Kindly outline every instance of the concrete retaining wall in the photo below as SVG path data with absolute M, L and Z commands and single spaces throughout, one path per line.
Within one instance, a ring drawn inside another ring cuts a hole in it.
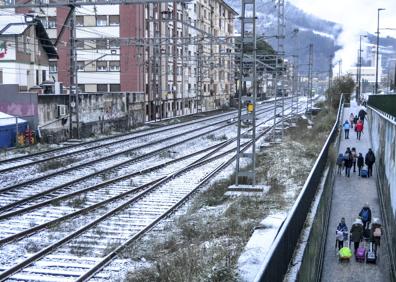
M 84 138 L 99 134 L 107 133 L 111 131 L 122 131 L 144 124 L 145 112 L 144 101 L 140 97 L 139 93 L 129 93 L 121 92 L 119 93 L 85 93 L 79 95 L 80 103 L 79 113 L 80 125 L 80 137 Z M 40 125 L 40 129 L 44 142 L 51 143 L 65 141 L 69 136 L 69 115 L 59 116 L 57 106 L 65 104 L 68 112 L 69 95 L 56 95 L 44 94 L 38 96 L 38 109 Z M 73 122 L 75 121 L 75 117 L 73 117 Z
M 385 227 L 385 231 L 388 241 L 394 281 L 396 281 L 396 144 L 396 122 L 374 108 L 368 107 L 368 117 L 371 135 L 373 150 L 376 156 L 376 162 L 374 167 L 377 173 L 377 184 Z

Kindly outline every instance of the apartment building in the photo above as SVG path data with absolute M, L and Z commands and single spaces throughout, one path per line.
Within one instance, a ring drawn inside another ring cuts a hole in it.
M 118 92 L 122 91 L 143 92 L 143 80 L 142 63 L 139 57 L 138 48 L 135 47 L 136 38 L 143 37 L 144 23 L 144 5 L 98 5 L 96 6 L 84 6 L 76 9 L 75 25 L 76 31 L 77 67 L 78 73 L 77 80 L 80 91 L 89 93 L 96 92 Z M 49 35 L 58 48 L 59 60 L 50 62 L 50 75 L 53 79 L 63 82 L 64 86 L 69 87 L 70 81 L 70 34 L 68 28 L 63 29 L 69 10 L 68 8 L 48 8 L 36 10 Z
M 147 119 L 151 120 L 193 113 L 200 111 L 212 110 L 229 104 L 230 97 L 234 92 L 234 19 L 236 12 L 223 1 L 193 1 L 187 4 L 181 4 L 171 3 L 146 5 L 145 16 L 146 20 L 145 39 L 146 45 L 144 54 L 145 62 L 145 89 L 147 100 Z
M 0 16 L 0 84 L 19 84 L 19 91 L 26 91 L 40 84 L 48 79 L 49 67 L 49 59 L 57 59 L 57 53 L 40 21 L 33 16 L 27 15 L 8 14 Z
M 76 34 L 78 85 L 81 92 L 111 92 L 128 91 L 145 92 L 146 120 L 153 120 L 215 109 L 227 105 L 234 90 L 233 74 L 234 50 L 233 44 L 234 20 L 236 12 L 223 1 L 196 0 L 188 3 L 177 3 L 173 2 L 132 5 L 108 5 L 84 6 L 76 9 Z M 49 35 L 56 44 L 60 60 L 50 62 L 50 77 L 63 83 L 66 88 L 70 85 L 70 38 L 69 29 L 63 29 L 69 8 L 47 8 L 36 10 L 47 30 Z

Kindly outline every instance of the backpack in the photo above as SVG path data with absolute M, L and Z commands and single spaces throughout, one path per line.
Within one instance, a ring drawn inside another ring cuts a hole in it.
M 368 221 L 369 217 L 369 213 L 368 209 L 363 209 L 362 212 L 362 220 L 366 222 Z
M 344 156 L 344 160 L 349 160 L 350 158 L 350 153 L 345 153 Z
M 376 237 L 381 237 L 382 233 L 380 228 L 378 227 L 374 229 L 373 236 Z

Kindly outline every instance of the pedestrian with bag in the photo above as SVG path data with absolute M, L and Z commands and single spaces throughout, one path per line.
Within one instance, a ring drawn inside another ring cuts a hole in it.
M 348 121 L 349 120 L 345 120 L 344 125 L 343 123 L 343 127 L 345 135 L 345 139 L 349 139 L 349 135 L 350 125 Z
M 344 155 L 344 160 L 345 172 L 345 176 L 350 177 L 350 172 L 352 165 L 352 155 L 351 151 L 349 147 L 347 147 L 347 149 Z
M 372 168 L 375 162 L 375 156 L 373 152 L 370 147 L 365 157 L 365 164 L 367 165 L 368 169 L 368 177 L 372 176 Z
M 363 153 L 359 153 L 359 156 L 357 158 L 358 174 L 360 177 L 361 175 L 361 171 L 364 165 L 364 158 L 362 154 Z
M 352 243 L 353 241 L 354 245 L 354 252 L 356 252 L 363 237 L 363 225 L 361 219 L 357 218 L 352 225 L 351 229 L 350 230 L 350 237 Z
M 345 218 L 343 217 L 337 227 L 336 232 L 336 244 L 339 250 L 344 247 L 344 241 L 347 241 L 348 239 L 348 228 L 346 224 L 345 223 Z
M 371 219 L 372 213 L 368 203 L 365 203 L 365 204 L 359 213 L 359 217 L 361 218 L 363 224 L 363 228 L 364 230 L 368 229 L 369 225 L 371 221 Z
M 363 131 L 363 122 L 360 120 L 358 120 L 356 126 L 355 125 L 355 129 L 357 136 L 357 140 L 360 140 L 361 139 L 361 135 Z
M 356 149 L 353 147 L 351 150 L 352 160 L 353 172 L 356 172 L 356 168 L 357 156 Z
M 372 242 L 374 246 L 374 250 L 375 254 L 377 253 L 377 249 L 380 245 L 380 240 L 383 233 L 383 230 L 380 222 L 378 218 L 373 218 L 370 229 L 370 242 Z
M 367 113 L 364 109 L 361 109 L 358 114 L 359 118 L 362 122 L 364 125 L 364 120 Z
M 349 119 L 349 121 L 351 129 L 355 128 L 354 127 L 354 115 L 355 114 L 351 113 Z
M 336 163 L 338 167 L 337 173 L 340 174 L 342 173 L 342 169 L 344 161 L 344 157 L 342 153 L 341 152 L 337 158 Z

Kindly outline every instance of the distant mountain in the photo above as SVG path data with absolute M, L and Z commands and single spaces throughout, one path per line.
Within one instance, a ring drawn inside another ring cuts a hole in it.
M 286 37 L 284 43 L 285 51 L 287 57 L 296 54 L 298 49 L 300 72 L 307 72 L 308 66 L 308 47 L 311 42 L 314 46 L 314 72 L 326 76 L 329 68 L 329 57 L 342 47 L 336 45 L 336 41 L 342 30 L 339 24 L 321 19 L 306 13 L 290 3 L 286 3 L 285 10 L 285 33 Z M 275 36 L 277 31 L 277 9 L 274 1 L 262 0 L 256 0 L 257 22 L 257 31 L 260 35 L 267 36 Z M 237 11 L 240 12 L 241 0 L 228 0 L 227 3 Z M 277 43 L 275 38 L 267 40 L 275 50 Z M 294 30 L 298 29 L 297 36 L 294 36 Z M 239 29 L 239 22 L 236 27 Z

